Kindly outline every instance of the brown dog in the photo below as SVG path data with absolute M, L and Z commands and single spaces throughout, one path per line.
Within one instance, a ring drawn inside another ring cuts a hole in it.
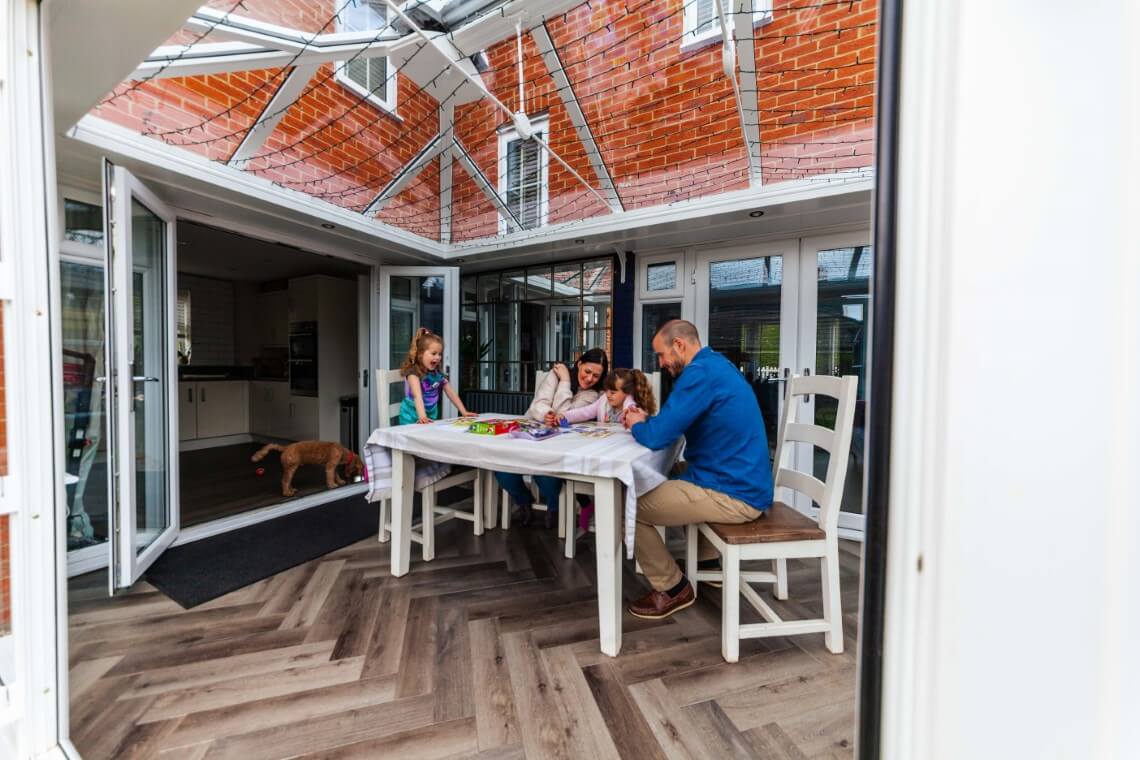
M 360 457 L 338 443 L 319 441 L 301 441 L 285 446 L 274 444 L 267 444 L 251 457 L 251 461 L 256 462 L 261 461 L 271 451 L 281 451 L 281 462 L 284 470 L 281 483 L 283 496 L 290 497 L 295 495 L 296 491 L 291 484 L 297 469 L 302 465 L 315 464 L 324 466 L 327 488 L 332 489 L 347 483 L 337 472 L 337 467 L 342 464 L 345 466 L 345 476 L 349 478 L 362 474 L 363 464 Z

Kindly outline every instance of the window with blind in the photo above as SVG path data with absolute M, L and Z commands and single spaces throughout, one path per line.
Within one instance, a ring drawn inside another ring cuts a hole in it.
M 336 79 L 388 111 L 394 111 L 396 106 L 396 73 L 390 69 L 387 57 L 375 57 L 367 58 L 362 55 L 338 64 Z M 338 30 L 344 32 L 373 32 L 386 34 L 391 31 L 387 18 L 388 10 L 384 0 L 349 0 L 338 16 Z
M 714 43 L 722 38 L 716 0 L 687 0 L 684 7 L 684 31 L 682 39 L 682 50 Z M 754 26 L 772 20 L 771 0 L 751 0 Z M 723 0 L 726 17 L 731 28 L 734 14 L 742 5 L 741 0 Z
M 518 221 L 518 226 L 513 221 L 503 220 L 500 228 L 502 232 L 513 232 L 519 229 L 533 229 L 546 224 L 548 199 L 547 188 L 548 156 L 534 139 L 523 140 L 511 129 L 500 136 L 500 177 L 499 190 L 508 208 Z M 535 121 L 534 126 L 536 135 L 545 140 L 547 132 L 546 121 Z

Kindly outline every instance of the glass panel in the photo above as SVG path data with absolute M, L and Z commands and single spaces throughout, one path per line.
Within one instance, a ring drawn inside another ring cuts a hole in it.
M 440 276 L 392 276 L 389 282 L 391 302 L 389 319 L 390 329 L 390 344 L 389 367 L 398 368 L 409 350 L 413 336 L 420 327 L 425 327 L 438 335 L 444 335 L 444 278 Z
M 552 310 L 552 341 L 553 354 L 547 358 L 552 362 L 558 361 L 571 362 L 581 353 L 580 312 L 578 307 L 557 307 Z
M 612 286 L 612 262 L 608 259 L 598 261 L 586 262 L 583 266 L 583 291 L 588 294 L 607 294 L 611 292 Z
M 65 481 L 68 507 L 67 538 L 69 550 L 104 542 L 108 539 L 107 490 L 107 444 L 105 436 L 104 397 L 105 384 L 94 379 L 105 375 L 104 292 L 103 272 L 99 267 L 63 262 L 61 266 L 62 352 L 63 385 L 65 420 Z
M 663 263 L 651 264 L 647 266 L 647 290 L 651 292 L 674 290 L 677 286 L 677 262 L 665 262 Z
M 480 303 L 491 303 L 499 301 L 499 274 L 497 273 L 487 273 L 478 275 L 477 288 L 477 301 Z
M 504 301 L 519 301 L 524 299 L 525 274 L 523 270 L 516 270 L 502 273 L 501 278 L 501 299 Z
M 642 333 L 641 368 L 646 372 L 661 371 L 661 390 L 662 398 L 657 401 L 662 405 L 670 393 L 674 380 L 670 374 L 659 367 L 652 345 L 653 338 L 662 325 L 669 320 L 681 318 L 681 302 L 665 303 L 643 304 L 642 309 Z
M 553 285 L 555 297 L 580 296 L 582 283 L 581 273 L 582 269 L 580 264 L 573 264 L 555 265 L 553 276 L 554 281 Z
M 477 278 L 473 275 L 461 277 L 461 287 L 462 303 L 465 304 L 475 303 L 477 301 L 476 294 L 476 282 Z
M 841 507 L 843 512 L 862 513 L 865 424 L 866 352 L 869 336 L 867 332 L 869 312 L 872 249 L 867 246 L 821 251 L 817 253 L 818 283 L 816 357 L 816 373 L 836 376 L 855 375 L 859 378 L 854 427 Z M 815 405 L 815 423 L 833 429 L 837 405 L 832 399 L 818 398 Z M 817 449 L 813 464 L 814 474 L 821 479 L 826 475 L 828 455 Z
M 104 236 L 102 207 L 69 199 L 65 199 L 65 232 L 64 236 L 66 240 L 90 245 L 102 245 Z
M 550 266 L 539 268 L 528 268 L 527 275 L 526 297 L 528 300 L 549 298 L 552 292 L 553 274 Z
M 168 258 L 165 222 L 132 198 L 131 208 L 133 275 L 133 325 L 135 348 L 133 375 L 137 378 L 133 384 L 135 452 L 134 462 L 136 523 L 135 546 L 139 553 L 156 540 L 171 523 L 168 489 L 168 442 L 167 377 L 168 351 L 166 267 Z
M 708 324 L 709 346 L 727 357 L 746 377 L 753 389 L 762 411 L 768 439 L 770 457 L 774 455 L 780 395 L 779 370 L 781 285 L 782 281 L 782 256 L 711 263 L 710 269 L 709 311 Z

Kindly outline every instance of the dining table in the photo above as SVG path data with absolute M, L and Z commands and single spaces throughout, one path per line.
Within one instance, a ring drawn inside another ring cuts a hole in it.
M 482 434 L 471 431 L 471 419 L 449 419 L 427 424 L 403 425 L 376 429 L 365 448 L 367 461 L 391 460 L 391 575 L 399 577 L 410 571 L 413 493 L 415 489 L 418 457 L 421 474 L 425 461 L 528 475 L 549 475 L 594 485 L 597 585 L 600 649 L 606 655 L 615 656 L 621 651 L 622 587 L 622 542 L 627 556 L 632 559 L 637 497 L 664 483 L 680 449 L 680 440 L 667 450 L 652 451 L 638 443 L 621 425 L 573 425 L 538 441 L 505 434 Z M 497 514 L 494 477 L 485 477 L 485 525 L 494 528 Z M 513 420 L 524 419 L 500 415 L 482 415 L 480 419 Z

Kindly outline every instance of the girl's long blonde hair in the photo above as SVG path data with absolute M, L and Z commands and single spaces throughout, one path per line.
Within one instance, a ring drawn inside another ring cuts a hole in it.
M 428 371 L 421 361 L 422 354 L 434 343 L 438 343 L 442 352 L 444 346 L 442 338 L 425 327 L 420 327 L 415 334 L 400 368 L 401 374 L 405 377 L 413 373 L 421 376 L 426 375 Z
M 604 387 L 608 390 L 622 390 L 632 396 L 636 405 L 650 415 L 656 414 L 657 408 L 657 403 L 653 392 L 646 374 L 637 369 L 622 369 L 614 369 L 606 378 Z

